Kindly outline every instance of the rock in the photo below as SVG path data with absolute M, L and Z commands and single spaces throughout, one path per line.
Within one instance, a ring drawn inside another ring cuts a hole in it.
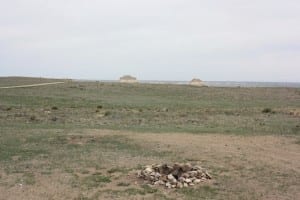
M 173 170 L 177 170 L 181 168 L 181 165 L 179 163 L 175 163 L 173 166 Z
M 170 181 L 171 184 L 176 184 L 177 182 L 176 178 L 171 174 L 170 174 L 167 176 L 169 181 Z
M 181 176 L 181 177 L 188 178 L 189 178 L 189 174 L 187 173 L 183 173 Z
M 144 172 L 149 173 L 149 174 L 153 171 L 152 168 L 148 167 L 146 168 L 145 168 Z
M 155 176 L 156 174 L 153 170 L 150 174 L 150 176 Z
M 156 172 L 160 172 L 160 170 L 159 170 L 161 167 L 161 165 L 155 165 L 151 168 Z
M 184 177 L 180 177 L 178 180 L 183 183 L 184 181 L 185 183 L 185 178 Z
M 183 184 L 181 182 L 177 182 L 177 186 L 175 187 L 179 188 L 183 188 Z
M 198 178 L 195 177 L 191 177 L 193 178 L 190 178 L 192 182 Z
M 196 184 L 197 184 L 201 182 L 201 180 L 200 179 L 196 179 L 192 182 Z
M 183 172 L 181 168 L 174 170 L 172 173 L 173 176 L 178 178 L 179 177 L 181 176 Z
M 182 168 L 183 172 L 187 172 L 191 170 L 192 168 L 191 164 L 189 163 L 187 163 L 183 165 Z
M 199 173 L 197 176 L 197 178 L 201 178 L 206 177 L 205 173 Z
M 170 180 L 170 181 L 172 184 L 176 184 L 178 182 L 177 179 L 173 178 L 175 179 Z
M 158 185 L 163 185 L 167 188 L 180 188 L 184 187 L 195 186 L 194 185 L 212 178 L 210 174 L 205 170 L 199 166 L 192 166 L 190 163 L 182 164 L 175 163 L 174 165 L 166 165 L 168 164 L 159 165 L 155 164 L 147 166 L 142 170 L 137 173 L 138 177 L 143 179 L 150 184 L 160 186 Z
M 201 176 L 199 177 L 201 177 L 203 173 L 202 171 L 198 170 L 197 169 L 198 174 L 197 172 L 197 177 Z
M 165 182 L 161 180 L 159 180 L 155 182 L 154 181 L 154 185 L 165 185 Z
M 198 171 L 198 170 L 202 172 L 203 168 L 202 167 L 197 165 L 198 166 L 194 166 L 193 169 L 193 170 Z
M 166 182 L 167 180 L 168 182 L 168 179 L 166 175 L 162 175 L 159 179 Z
M 154 176 L 157 178 L 160 178 L 161 176 L 161 174 L 157 172 L 156 172 Z
M 164 174 L 170 174 L 173 170 L 173 168 L 172 167 L 167 165 L 168 164 L 166 164 L 162 165 L 159 169 L 159 173 Z
M 137 174 L 138 177 L 143 177 L 142 172 L 143 171 L 138 171 Z
M 168 182 L 165 184 L 167 188 L 171 188 L 173 186 Z
M 171 174 L 170 174 L 167 176 L 168 180 L 172 180 L 176 178 Z
M 188 173 L 190 177 L 196 177 L 198 175 L 198 171 L 189 171 Z
M 192 180 L 188 178 L 186 179 L 185 180 L 186 183 L 191 183 L 192 181 Z
M 212 179 L 212 176 L 207 172 L 205 172 L 206 178 L 211 179 Z

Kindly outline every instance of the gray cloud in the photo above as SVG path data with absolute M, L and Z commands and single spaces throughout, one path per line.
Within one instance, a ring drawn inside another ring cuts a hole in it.
M 87 78 L 96 79 L 115 79 L 124 74 L 132 74 L 141 79 L 172 80 L 187 80 L 196 77 L 206 80 L 284 81 L 299 81 L 300 67 L 300 12 L 300 2 L 296 0 L 281 1 L 277 0 L 229 0 L 225 1 L 217 0 L 154 0 L 150 1 L 132 0 L 123 1 L 119 0 L 92 0 L 88 1 L 80 0 L 53 0 L 49 1 L 33 0 L 12 0 L 8 1 L 0 0 L 0 75 L 52 76 L 57 77 Z

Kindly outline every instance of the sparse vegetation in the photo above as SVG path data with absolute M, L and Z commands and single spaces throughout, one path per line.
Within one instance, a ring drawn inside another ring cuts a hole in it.
M 30 118 L 31 121 L 35 121 L 36 120 L 36 116 L 32 115 Z
M 126 182 L 120 182 L 116 185 L 122 187 L 126 187 L 130 186 L 130 183 Z
M 114 173 L 118 172 L 121 173 L 127 173 L 127 172 L 131 170 L 129 169 L 127 169 L 123 167 L 114 167 L 116 168 L 109 169 L 107 172 L 111 174 Z
M 111 115 L 111 111 L 105 111 L 104 114 L 104 116 L 108 116 Z
M 290 111 L 296 112 L 300 106 L 300 90 L 295 88 L 202 88 L 177 85 L 167 85 L 102 83 L 100 88 L 97 83 L 69 82 L 61 85 L 30 88 L 19 88 L 0 91 L 0 193 L 3 198 L 19 199 L 22 186 L 22 199 L 42 199 L 55 193 L 57 199 L 230 199 L 269 199 L 275 197 L 279 199 L 298 199 L 300 188 L 299 160 L 294 158 L 299 152 L 300 134 L 298 113 L 291 115 Z M 199 164 L 209 170 L 213 177 L 210 183 L 180 190 L 167 191 L 160 187 L 151 187 L 142 183 L 136 183 L 135 171 L 149 164 L 187 162 Z M 11 108 L 8 112 L 5 108 Z
M 275 111 L 270 108 L 264 108 L 262 111 L 262 113 L 273 113 L 274 115 Z
M 34 175 L 33 173 L 25 173 L 20 181 L 22 182 L 20 183 L 23 183 L 27 185 L 33 185 L 35 184 L 35 180 Z
M 291 110 L 296 110 L 299 106 L 299 96 L 297 88 L 290 89 L 284 88 L 211 88 L 207 87 L 199 88 L 179 85 L 124 84 L 112 83 L 102 83 L 101 87 L 97 87 L 97 83 L 92 82 L 80 83 L 80 87 L 85 87 L 84 92 L 69 88 L 78 85 L 75 81 L 59 85 L 31 88 L 22 88 L 6 90 L 0 90 L 1 106 L 15 108 L 7 112 L 0 112 L 0 123 L 12 127 L 26 127 L 26 116 L 34 115 L 39 119 L 33 126 L 38 127 L 54 128 L 58 126 L 68 128 L 93 128 L 125 130 L 144 132 L 180 132 L 203 133 L 214 133 L 218 132 L 232 134 L 282 134 L 297 134 L 300 132 L 293 128 L 298 124 L 298 115 L 290 115 Z M 50 120 L 54 113 L 58 120 Z M 276 110 L 274 115 L 260 115 L 260 113 L 273 114 Z M 261 120 L 265 124 L 259 127 Z M 256 118 L 260 119 L 260 121 L 252 120 Z M 53 105 L 50 110 L 48 105 Z M 290 97 L 287 101 L 286 96 Z M 48 123 L 54 121 L 57 123 Z
M 192 200 L 209 199 L 215 199 L 216 197 L 216 189 L 215 189 L 210 186 L 206 185 L 198 188 L 182 188 L 180 191 L 181 193 L 185 195 L 187 200 Z
M 93 175 L 85 177 L 82 181 L 82 184 L 87 186 L 89 188 L 93 187 L 97 187 L 104 183 L 108 183 L 112 181 L 110 179 L 109 177 L 97 174 L 93 174 Z

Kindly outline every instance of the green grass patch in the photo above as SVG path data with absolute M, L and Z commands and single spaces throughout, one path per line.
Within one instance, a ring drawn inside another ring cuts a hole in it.
M 122 187 L 126 187 L 130 186 L 130 183 L 126 182 L 120 182 L 116 185 Z
M 207 199 L 215 199 L 217 193 L 216 189 L 211 186 L 205 185 L 206 186 L 201 186 L 197 188 L 183 188 L 178 191 L 183 194 L 184 194 L 185 198 L 185 199 L 190 200 Z

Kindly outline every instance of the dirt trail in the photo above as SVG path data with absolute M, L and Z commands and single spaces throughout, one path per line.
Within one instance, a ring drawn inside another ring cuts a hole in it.
M 32 84 L 26 85 L 10 86 L 0 87 L 0 89 L 4 89 L 19 88 L 34 87 L 48 85 L 52 85 L 66 83 L 64 82 L 48 82 L 50 83 L 46 83 Z

